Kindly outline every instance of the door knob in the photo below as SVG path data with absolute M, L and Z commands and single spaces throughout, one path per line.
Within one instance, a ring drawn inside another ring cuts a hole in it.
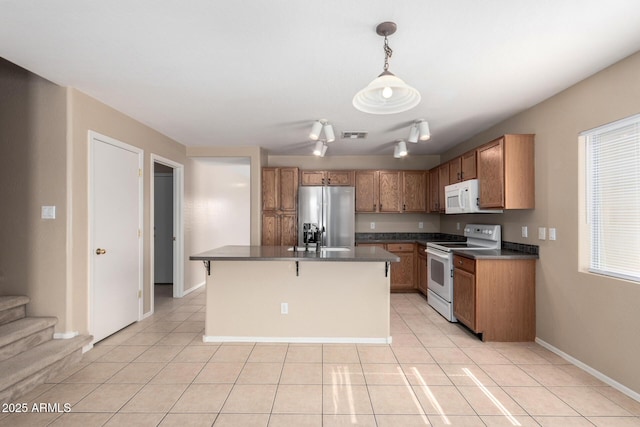
M 101 255 L 106 253 L 106 250 L 104 249 L 99 248 L 95 250 L 97 255 Z

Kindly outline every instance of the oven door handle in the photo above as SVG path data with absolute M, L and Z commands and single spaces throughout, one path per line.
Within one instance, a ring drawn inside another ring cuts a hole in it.
M 426 253 L 434 256 L 444 260 L 448 260 L 449 258 L 449 253 L 439 251 L 434 249 L 428 248 L 426 249 Z

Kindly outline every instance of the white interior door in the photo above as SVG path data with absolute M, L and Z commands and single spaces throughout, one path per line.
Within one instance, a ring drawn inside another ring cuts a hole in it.
M 141 212 L 141 150 L 110 139 L 93 135 L 91 139 L 92 149 L 92 233 L 91 237 L 92 245 L 92 326 L 91 331 L 94 337 L 94 341 L 98 341 L 138 320 L 140 308 L 139 292 L 141 288 L 141 239 L 139 235 Z
M 154 283 L 173 283 L 173 251 L 174 239 L 173 232 L 174 228 L 173 217 L 173 174 L 163 173 L 156 173 L 154 176 Z

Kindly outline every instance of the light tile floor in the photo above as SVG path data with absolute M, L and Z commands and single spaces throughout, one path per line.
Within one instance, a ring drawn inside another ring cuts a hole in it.
M 0 426 L 274 426 L 459 426 L 640 426 L 640 404 L 534 343 L 483 343 L 459 325 L 449 323 L 430 308 L 419 294 L 391 294 L 393 345 L 205 344 L 201 340 L 204 330 L 204 291 L 199 290 L 181 299 L 173 299 L 165 294 L 169 287 L 157 289 L 154 315 L 105 339 L 84 355 L 81 363 L 20 399 L 31 409 L 34 403 L 70 404 L 71 412 L 0 414 Z

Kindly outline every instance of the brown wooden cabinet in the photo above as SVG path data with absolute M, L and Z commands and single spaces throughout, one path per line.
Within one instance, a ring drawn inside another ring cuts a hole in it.
M 479 202 L 481 208 L 524 209 L 533 209 L 535 205 L 534 141 L 534 135 L 514 135 L 510 134 L 499 138 L 482 146 L 477 149 L 477 175 L 479 182 Z
M 402 211 L 407 213 L 414 212 L 426 212 L 427 208 L 427 172 L 425 171 L 415 170 L 417 171 L 402 171 Z
M 429 201 L 428 212 L 444 212 L 445 205 L 444 194 L 444 189 L 449 183 L 449 163 L 445 163 L 434 168 L 429 171 Z
M 402 204 L 400 189 L 401 191 L 402 171 L 386 171 L 360 170 L 355 172 L 356 204 L 356 213 L 373 213 L 390 212 L 397 213 L 401 212 Z
M 533 341 L 535 337 L 535 259 L 510 259 L 506 258 L 473 260 L 459 255 L 454 255 L 454 313 L 458 320 L 477 333 L 481 333 L 484 341 Z
M 449 184 L 460 182 L 467 180 L 476 178 L 476 150 L 473 150 L 453 159 L 448 162 L 449 168 Z
M 312 171 L 304 170 L 300 172 L 301 178 L 301 186 L 320 186 L 324 185 L 337 186 L 354 186 L 354 180 L 355 172 L 351 170 L 341 170 L 319 171 Z
M 397 213 L 402 212 L 402 198 L 401 194 L 402 180 L 402 171 L 379 171 L 379 208 L 378 212 L 391 213 Z
M 426 249 L 425 245 L 418 244 L 416 249 L 417 253 L 416 262 L 417 260 L 417 288 L 423 295 L 427 296 L 428 284 L 428 270 Z
M 411 171 L 385 170 L 376 171 L 372 170 L 356 170 L 355 175 L 356 201 L 356 213 L 403 213 L 427 212 L 427 172 L 420 170 Z
M 439 168 L 437 167 L 429 170 L 429 177 L 428 212 L 437 213 L 440 211 L 439 208 L 440 199 L 439 192 Z
M 355 173 L 355 189 L 356 193 L 355 198 L 355 211 L 358 213 L 374 213 L 378 211 L 379 179 L 378 171 L 368 170 L 357 170 Z
M 454 282 L 454 314 L 459 321 L 475 331 L 476 329 L 476 293 L 475 270 L 475 263 L 473 260 L 457 256 L 454 259 L 454 274 L 453 278 Z
M 388 243 L 387 250 L 400 258 L 400 263 L 391 263 L 391 292 L 413 292 L 417 289 L 416 280 L 415 243 Z
M 400 262 L 391 263 L 390 284 L 390 288 L 391 292 L 415 292 L 417 289 L 417 274 L 416 253 L 416 245 L 413 243 L 358 243 L 357 246 L 373 246 L 380 247 L 396 255 L 400 258 Z
M 294 245 L 297 241 L 297 202 L 299 173 L 298 168 L 263 168 L 262 173 L 262 245 L 275 246 L 282 245 Z

